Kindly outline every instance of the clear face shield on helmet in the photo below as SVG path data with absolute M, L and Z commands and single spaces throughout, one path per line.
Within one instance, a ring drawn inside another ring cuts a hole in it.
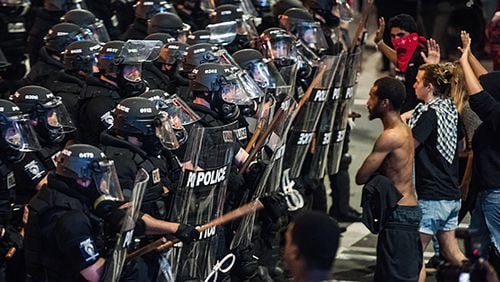
M 89 166 L 92 171 L 92 177 L 98 191 L 101 195 L 105 195 L 111 197 L 116 200 L 120 201 L 124 200 L 122 190 L 118 178 L 114 164 L 113 160 L 106 160 L 93 161 Z
M 36 134 L 31 126 L 29 116 L 27 115 L 21 115 L 14 118 L 9 118 L 4 126 L 3 137 L 6 142 L 8 146 L 17 151 L 24 152 L 30 152 L 40 150 L 41 148 Z
M 229 44 L 235 40 L 237 34 L 238 26 L 237 21 L 230 21 L 224 22 L 214 24 L 210 24 L 205 27 L 210 33 L 210 41 L 211 43 L 224 46 Z
M 140 82 L 142 79 L 142 65 L 140 64 L 128 64 L 123 67 L 123 78 L 131 82 Z
M 262 42 L 263 46 L 263 53 L 266 57 L 271 59 L 277 63 L 281 65 L 287 65 L 295 63 L 297 56 L 296 42 L 293 37 L 284 37 L 277 40 L 266 40 Z
M 171 126 L 168 113 L 161 111 L 159 117 L 155 121 L 155 134 L 164 148 L 168 150 L 175 150 L 179 148 L 179 143 L 177 139 L 174 131 Z
M 155 60 L 159 57 L 163 43 L 158 40 L 128 40 L 124 45 L 118 57 L 124 58 L 122 64 L 134 64 L 146 62 L 151 62 Z
M 95 41 L 102 44 L 106 43 L 110 41 L 110 37 L 106 27 L 103 22 L 102 20 L 98 19 L 94 24 L 88 27 L 86 27 L 90 32 L 93 36 Z
M 161 101 L 158 105 L 159 109 L 167 113 L 170 125 L 174 131 L 177 140 L 180 145 L 184 144 L 187 141 L 188 133 L 185 127 L 189 125 L 193 124 L 201 119 L 185 102 L 174 94 L 168 97 L 162 97 Z
M 258 86 L 263 90 L 270 88 L 274 89 L 280 86 L 285 84 L 285 83 L 280 73 L 276 67 L 270 59 L 262 59 L 264 60 L 250 64 L 246 69 L 246 70 Z
M 325 36 L 321 27 L 319 23 L 315 22 L 314 23 L 310 22 L 295 23 L 296 36 L 309 48 L 317 52 L 318 54 L 323 51 L 328 49 L 328 45 Z
M 258 86 L 248 74 L 247 71 L 239 70 L 225 77 L 225 81 L 221 84 L 221 96 L 223 100 L 227 103 L 235 104 L 240 106 L 244 106 L 253 105 L 255 100 L 262 98 L 264 94 Z
M 57 96 L 50 102 L 50 105 L 45 105 L 46 109 L 45 114 L 46 123 L 49 131 L 57 132 L 58 135 L 61 135 L 75 131 L 76 129 L 66 108 L 62 101 L 61 97 Z

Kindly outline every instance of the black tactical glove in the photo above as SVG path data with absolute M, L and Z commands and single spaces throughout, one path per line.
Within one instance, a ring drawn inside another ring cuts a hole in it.
M 266 213 L 273 221 L 286 214 L 288 210 L 288 206 L 286 200 L 286 198 L 280 193 L 277 192 L 272 194 L 263 196 L 259 198 L 259 200 L 264 206 Z
M 16 247 L 14 248 L 19 249 L 23 248 L 23 238 L 20 234 L 18 230 L 12 226 L 8 225 L 2 227 L 1 230 L 3 234 L 3 235 L 0 240 L 1 240 L 2 251 L 5 252 L 11 247 Z
M 184 243 L 189 243 L 194 242 L 198 240 L 200 236 L 200 233 L 194 226 L 186 224 L 180 223 L 178 228 L 174 235 Z
M 105 224 L 110 232 L 113 234 L 120 233 L 124 219 L 126 216 L 126 210 L 118 208 L 124 203 L 112 200 L 102 200 L 95 208 L 94 213 L 105 221 Z

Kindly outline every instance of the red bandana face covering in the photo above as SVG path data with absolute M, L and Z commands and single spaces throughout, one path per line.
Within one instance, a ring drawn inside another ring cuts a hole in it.
M 400 38 L 392 39 L 392 43 L 396 51 L 397 55 L 398 68 L 401 72 L 405 73 L 408 66 L 408 64 L 419 44 L 419 37 L 417 33 L 412 33 Z

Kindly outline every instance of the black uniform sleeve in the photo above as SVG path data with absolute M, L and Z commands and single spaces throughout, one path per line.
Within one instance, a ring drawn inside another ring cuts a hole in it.
M 80 211 L 68 211 L 64 216 L 60 218 L 55 228 L 57 245 L 59 249 L 65 256 L 63 259 L 67 261 L 75 271 L 79 272 L 95 263 L 99 259 L 100 255 L 94 242 L 92 232 L 92 228 L 88 217 Z
M 482 91 L 481 93 L 474 95 L 470 96 L 469 102 L 472 110 L 477 114 L 482 121 L 490 120 L 496 125 L 495 128 L 499 128 L 500 124 L 500 119 L 499 121 L 500 113 L 500 103 L 495 100 L 488 92 Z
M 416 124 L 412 129 L 413 136 L 418 142 L 423 143 L 427 140 L 433 130 L 436 128 L 437 124 L 437 116 L 434 110 L 433 109 L 429 109 L 421 115 Z

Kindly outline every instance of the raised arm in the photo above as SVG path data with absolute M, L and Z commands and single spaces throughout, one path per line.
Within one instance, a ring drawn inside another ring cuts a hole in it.
M 371 176 L 378 170 L 389 153 L 390 153 L 394 150 L 397 138 L 398 137 L 389 131 L 384 131 L 379 137 L 376 141 L 374 147 L 372 151 L 367 157 L 360 168 L 359 168 L 355 178 L 356 184 L 361 185 L 367 183 Z
M 384 43 L 383 39 L 383 35 L 385 30 L 385 21 L 383 17 L 380 17 L 378 21 L 379 24 L 374 41 L 379 51 L 385 56 L 395 65 L 397 65 L 397 56 L 396 51 Z
M 466 83 L 466 87 L 469 95 L 473 95 L 477 94 L 483 90 L 483 88 L 480 83 L 473 70 L 469 61 L 470 45 L 471 41 L 468 33 L 464 31 L 461 31 L 461 37 L 463 45 L 462 48 L 462 54 L 460 58 L 460 63 L 463 69 Z

